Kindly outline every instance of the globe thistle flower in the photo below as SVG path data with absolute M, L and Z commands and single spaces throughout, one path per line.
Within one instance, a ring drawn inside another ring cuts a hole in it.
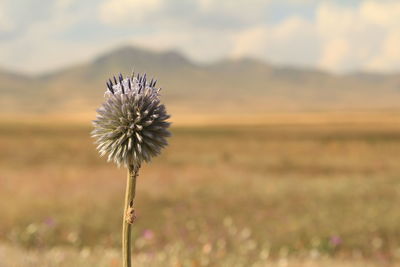
M 118 166 L 123 165 L 127 167 L 131 166 L 135 167 L 139 166 L 142 161 L 149 162 L 153 156 L 158 155 L 163 147 L 167 145 L 166 137 L 170 136 L 168 129 L 170 123 L 166 121 L 170 116 L 167 113 L 165 107 L 160 101 L 159 96 L 160 89 L 156 87 L 156 80 L 147 81 L 146 74 L 142 76 L 140 75 L 124 78 L 120 73 L 118 81 L 114 76 L 113 80 L 109 79 L 107 83 L 106 100 L 101 107 L 97 110 L 98 114 L 96 119 L 93 123 L 95 128 L 92 132 L 92 136 L 96 138 L 97 148 L 101 156 L 108 154 L 108 161 L 114 161 Z
M 138 75 L 125 78 L 120 74 L 117 80 L 115 76 L 107 82 L 107 89 L 105 94 L 106 100 L 97 111 L 98 113 L 96 118 L 93 122 L 94 128 L 92 132 L 92 137 L 96 138 L 97 148 L 101 156 L 108 154 L 108 161 L 113 161 L 119 166 L 123 165 L 128 168 L 127 184 L 125 197 L 123 227 L 122 232 L 122 243 L 123 267 L 131 267 L 131 226 L 136 218 L 135 215 L 134 203 L 136 188 L 136 182 L 140 166 L 143 161 L 147 162 L 160 153 L 162 148 L 167 145 L 166 137 L 170 136 L 168 129 L 170 123 L 166 121 L 170 117 L 167 113 L 165 107 L 160 101 L 159 96 L 160 89 L 156 87 L 156 80 L 147 81 L 146 75 Z

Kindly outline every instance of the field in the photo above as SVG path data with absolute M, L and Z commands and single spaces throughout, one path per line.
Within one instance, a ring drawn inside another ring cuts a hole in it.
M 134 227 L 134 262 L 139 266 L 303 266 L 388 266 L 400 263 L 400 124 L 360 124 L 268 125 L 263 126 L 175 127 L 168 147 L 161 156 L 141 169 L 137 189 L 137 221 Z M 28 123 L 2 122 L 0 126 L 0 266 L 121 266 L 119 253 L 122 207 L 126 172 L 99 158 L 89 134 L 90 126 L 80 124 Z

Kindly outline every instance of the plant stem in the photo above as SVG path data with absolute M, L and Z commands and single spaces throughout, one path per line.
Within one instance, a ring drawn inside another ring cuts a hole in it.
M 124 214 L 123 219 L 122 242 L 123 266 L 124 267 L 131 267 L 131 227 L 133 222 L 135 218 L 134 211 L 134 201 L 135 197 L 136 181 L 138 173 L 140 166 L 135 168 L 131 165 L 128 169 L 127 181 L 125 197 Z

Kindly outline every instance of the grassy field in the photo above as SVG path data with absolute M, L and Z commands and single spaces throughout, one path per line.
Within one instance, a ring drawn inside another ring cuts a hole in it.
M 316 125 L 287 125 L 174 128 L 170 146 L 153 163 L 142 168 L 137 186 L 137 221 L 134 227 L 134 259 L 142 266 L 351 266 L 396 265 L 400 260 L 400 124 L 382 125 L 354 124 Z M 122 207 L 126 172 L 98 157 L 89 135 L 90 126 L 67 124 L 28 124 L 7 122 L 0 125 L 0 266 L 120 266 L 119 254 Z

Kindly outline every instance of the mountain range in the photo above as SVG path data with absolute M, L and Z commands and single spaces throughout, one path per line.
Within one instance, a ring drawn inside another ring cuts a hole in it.
M 124 46 L 99 56 L 91 61 L 34 77 L 0 69 L 0 114 L 80 114 L 93 112 L 103 100 L 106 79 L 117 74 L 130 75 L 132 71 L 146 73 L 148 77 L 155 77 L 158 81 L 157 85 L 162 87 L 162 98 L 171 112 L 177 114 L 229 114 L 233 116 L 244 114 L 265 114 L 269 112 L 346 111 L 371 110 L 395 110 L 400 108 L 400 74 L 355 73 L 344 75 L 337 75 L 313 69 L 276 66 L 253 59 L 224 60 L 210 64 L 196 64 L 175 51 L 157 52 L 129 46 Z

